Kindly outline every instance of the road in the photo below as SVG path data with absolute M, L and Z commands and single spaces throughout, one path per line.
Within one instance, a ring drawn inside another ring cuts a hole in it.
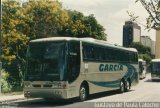
M 73 103 L 74 102 L 58 102 L 60 103 L 54 102 L 46 102 L 42 99 L 30 100 L 26 100 L 13 103 L 19 106 L 17 107 L 20 108 L 41 108 L 39 107 L 48 108 L 94 108 L 97 103 L 100 102 L 160 102 L 160 82 L 152 82 L 151 79 L 150 74 L 147 74 L 147 76 L 145 79 L 141 80 L 140 80 L 139 84 L 133 87 L 132 88 L 129 92 L 126 92 L 122 94 L 117 93 L 117 91 L 111 91 L 103 93 L 101 93 L 93 95 L 90 96 L 89 100 L 88 100 L 84 102 L 79 102 L 77 101 Z

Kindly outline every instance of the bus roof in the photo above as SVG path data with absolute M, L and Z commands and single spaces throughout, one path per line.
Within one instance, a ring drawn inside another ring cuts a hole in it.
M 79 38 L 69 37 L 50 37 L 46 38 L 43 38 L 39 39 L 31 40 L 31 42 L 36 42 L 49 41 L 64 41 L 75 40 L 79 40 Z
M 138 59 L 138 61 L 143 61 L 143 59 Z
M 138 59 L 139 63 L 140 62 L 146 63 L 146 61 L 142 59 Z
M 158 59 L 152 59 L 151 63 L 152 62 L 160 62 L 160 58 Z
M 30 41 L 31 43 L 34 42 L 32 43 L 37 42 L 42 42 L 57 41 L 68 41 L 72 40 L 85 42 L 101 45 L 105 45 L 106 47 L 106 45 L 110 47 L 117 48 L 124 50 L 135 52 L 136 52 L 138 51 L 134 48 L 127 48 L 120 46 L 112 44 L 107 43 L 107 41 L 104 41 L 91 38 L 82 38 L 68 37 L 51 37 L 49 38 L 44 38 L 32 40 Z

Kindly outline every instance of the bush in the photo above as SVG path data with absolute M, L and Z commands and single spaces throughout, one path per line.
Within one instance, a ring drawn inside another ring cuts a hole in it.
M 12 91 L 12 86 L 8 83 L 7 78 L 8 80 L 9 75 L 6 71 L 2 69 L 1 72 L 1 76 L 2 74 L 1 79 L 1 84 L 2 90 L 1 88 L 2 92 L 3 93 L 7 93 Z

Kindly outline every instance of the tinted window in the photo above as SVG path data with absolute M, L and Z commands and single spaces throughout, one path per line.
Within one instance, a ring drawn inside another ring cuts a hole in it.
M 66 43 L 64 42 L 39 42 L 35 43 L 30 43 L 29 46 L 27 56 L 27 72 L 25 76 L 26 76 L 26 80 L 31 80 L 44 81 L 42 80 L 53 81 L 66 80 L 66 50 L 65 52 L 66 47 Z
M 94 54 L 93 47 L 91 46 L 84 45 L 83 48 L 83 55 L 84 59 L 87 59 L 92 60 L 94 58 Z
M 152 71 L 155 72 L 160 72 L 160 62 L 156 62 L 152 63 Z
M 69 83 L 74 82 L 72 81 L 76 80 L 80 73 L 80 42 L 76 41 L 72 41 L 74 42 L 70 42 L 69 45 L 69 68 L 68 66 L 69 74 Z
M 130 52 L 130 57 L 129 55 L 130 59 L 129 57 L 131 63 L 137 63 L 138 62 L 138 58 L 137 53 L 133 52 Z
M 127 51 L 122 50 L 108 47 L 97 45 L 85 43 L 83 43 L 83 59 L 86 60 L 99 61 L 103 61 L 116 62 L 114 61 L 119 62 L 134 62 L 132 63 L 138 62 L 138 58 L 137 53 L 133 52 L 130 52 L 130 53 Z

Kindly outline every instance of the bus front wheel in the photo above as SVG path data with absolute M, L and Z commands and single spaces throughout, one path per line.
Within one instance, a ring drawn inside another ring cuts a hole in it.
M 87 98 L 88 93 L 87 92 L 86 86 L 82 85 L 81 86 L 79 91 L 79 95 L 80 101 L 85 101 Z

